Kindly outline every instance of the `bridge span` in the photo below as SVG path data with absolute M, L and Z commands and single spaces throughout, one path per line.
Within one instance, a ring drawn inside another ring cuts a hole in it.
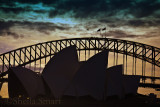
M 140 85 L 141 87 L 145 87 L 160 88 L 160 75 L 156 75 L 156 74 L 160 74 L 160 71 L 155 69 L 160 67 L 160 48 L 136 42 L 118 39 L 108 38 L 99 38 L 91 37 L 89 38 L 79 38 L 65 39 L 59 40 L 49 41 L 28 46 L 19 48 L 18 49 L 7 52 L 0 55 L 0 82 L 7 82 L 7 73 L 6 71 L 11 67 L 17 66 L 21 66 L 28 67 L 33 69 L 38 73 L 40 73 L 47 62 L 54 54 L 67 47 L 71 45 L 76 45 L 78 54 L 80 60 L 87 60 L 88 58 L 104 49 L 108 49 L 113 55 L 113 65 L 116 65 L 120 63 L 119 59 L 121 54 L 121 64 L 125 65 L 124 66 L 124 70 L 123 74 L 126 75 L 139 75 L 141 76 L 141 81 Z M 150 64 L 151 68 L 150 70 L 146 69 L 146 63 Z M 139 61 L 141 61 L 141 71 L 137 70 L 139 65 Z M 150 79 L 151 82 L 147 82 L 148 80 L 146 79 Z M 128 68 L 130 64 L 131 65 L 131 69 Z M 146 73 L 150 71 L 150 74 Z M 132 62 L 132 66 L 130 63 Z M 129 70 L 130 70 L 130 74 L 129 74 Z

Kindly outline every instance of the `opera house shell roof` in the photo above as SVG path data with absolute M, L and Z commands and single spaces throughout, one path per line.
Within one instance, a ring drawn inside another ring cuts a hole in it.
M 64 49 L 58 53 L 54 55 L 46 65 L 42 73 L 42 77 L 43 77 L 46 84 L 47 84 L 51 91 L 51 94 L 56 98 L 60 98 L 63 94 L 66 88 L 70 83 L 76 72 L 79 67 L 78 57 L 76 49 L 76 46 L 71 46 Z
M 90 95 L 96 99 L 102 100 L 101 99 L 103 98 L 103 94 L 105 86 L 105 81 L 106 67 L 108 63 L 108 51 L 106 50 L 103 51 L 95 55 L 86 61 L 79 69 L 76 73 L 76 74 L 73 79 L 73 83 L 76 85 L 78 85 L 82 88 L 86 90 L 89 94 Z
M 123 87 L 123 79 L 122 75 L 123 65 L 118 65 L 116 66 L 111 67 L 106 70 L 106 86 L 105 95 L 108 96 L 112 96 L 116 95 L 120 98 L 123 98 L 124 96 L 123 90 L 124 92 Z
M 119 98 L 123 98 L 126 94 L 130 93 L 135 94 L 137 93 L 138 86 L 140 79 L 140 77 L 136 76 L 126 76 L 122 75 L 123 67 L 123 65 L 119 65 L 108 68 L 107 69 L 108 63 L 108 58 L 109 52 L 108 50 L 104 50 L 98 53 L 90 58 L 86 61 L 81 62 L 78 60 L 77 49 L 76 51 L 76 46 L 70 46 L 68 47 L 63 49 L 54 55 L 46 65 L 41 75 L 39 75 L 32 71 L 26 68 L 22 67 L 14 67 L 10 69 L 9 70 L 8 83 L 9 97 L 26 96 L 28 97 L 35 98 L 40 95 L 43 95 L 48 96 L 48 94 L 56 99 L 60 99 L 61 98 L 65 95 L 78 97 L 80 96 L 84 96 L 88 95 L 98 100 L 103 100 L 104 96 L 106 97 L 115 95 L 119 97 Z
M 13 67 L 9 69 L 8 82 L 8 87 L 9 97 L 13 98 L 15 97 L 19 97 L 19 95 L 23 95 L 20 97 L 28 97 L 35 98 L 40 95 L 45 95 L 45 88 L 44 83 L 41 76 L 37 75 L 38 74 L 29 69 L 22 67 Z

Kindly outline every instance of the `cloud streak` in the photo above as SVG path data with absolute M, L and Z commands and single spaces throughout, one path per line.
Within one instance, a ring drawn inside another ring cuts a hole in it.
M 130 15 L 136 18 L 151 17 L 149 16 L 157 17 L 157 19 L 160 14 L 160 13 L 156 13 L 156 11 L 159 11 L 160 3 L 158 0 L 133 0 L 91 0 L 93 1 L 85 0 L 26 0 L 16 0 L 12 1 L 8 0 L 1 0 L 0 7 L 1 5 L 0 10 L 9 13 L 7 12 L 12 12 L 16 14 L 22 12 L 28 11 L 32 11 L 36 13 L 48 13 L 48 15 L 50 18 L 63 15 L 67 13 L 68 13 L 68 16 L 80 19 L 88 18 L 107 17 L 115 16 L 120 14 L 126 17 L 128 17 L 128 15 Z M 35 11 L 34 8 L 35 7 L 30 7 L 30 5 L 33 5 L 40 4 L 41 2 L 42 6 L 47 6 L 51 10 L 41 9 Z M 21 8 L 24 6 L 18 7 L 18 5 L 23 5 L 25 5 L 24 4 L 29 6 L 27 8 Z M 3 6 L 6 5 L 7 5 L 7 7 Z
M 24 22 L 18 21 L 7 21 L 1 20 L 0 23 L 1 23 L 0 28 L 0 36 L 11 36 L 15 38 L 15 39 L 18 38 L 23 38 L 24 36 L 24 35 L 16 33 L 12 31 L 11 32 L 11 28 L 20 26 L 20 27 L 25 29 L 37 31 L 41 33 L 48 34 L 50 33 L 48 32 L 59 30 L 63 31 L 64 30 L 69 30 L 71 27 L 69 25 L 63 24 L 57 24 L 46 22 L 36 22 L 22 21 Z
M 127 26 L 132 27 L 160 27 L 160 19 L 151 19 L 153 20 L 145 19 L 131 19 L 127 20 L 119 19 L 120 20 L 116 19 L 118 20 L 114 19 L 99 19 L 99 21 L 101 24 L 105 24 L 112 28 L 119 27 Z
M 103 34 L 100 36 L 106 37 L 119 38 L 123 38 L 121 39 L 126 38 L 133 38 L 131 39 L 136 38 L 149 38 L 158 37 L 160 34 L 160 32 L 148 32 L 144 34 L 137 34 L 137 35 L 130 33 L 128 33 L 122 30 L 111 30 L 105 33 L 101 33 Z

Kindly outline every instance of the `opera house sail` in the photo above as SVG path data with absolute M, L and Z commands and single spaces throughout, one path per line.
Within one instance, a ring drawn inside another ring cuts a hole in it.
M 124 75 L 122 74 L 123 70 L 123 65 L 116 65 L 118 66 L 113 66 L 107 69 L 106 72 L 106 88 L 105 92 L 106 90 L 105 94 L 107 97 L 110 96 L 118 96 L 120 98 L 124 98 L 125 96 L 125 95 L 129 94 L 133 94 L 135 95 L 137 93 L 138 87 L 140 80 L 140 76 L 132 75 Z
M 74 82 L 73 78 L 69 85 L 66 89 L 64 93 L 64 96 L 71 96 L 74 97 L 72 96 L 79 98 L 77 97 L 86 96 L 90 94 L 84 89 L 77 84 L 74 84 L 73 80 Z M 79 61 L 79 69 L 85 62 L 86 61 L 81 61 L 80 63 Z
M 108 50 L 103 50 L 105 51 L 100 52 L 97 54 L 93 56 L 89 59 L 80 67 L 75 76 L 73 80 L 73 81 L 75 85 L 79 85 L 82 88 L 86 90 L 89 94 L 90 95 L 94 98 L 98 100 L 102 100 L 103 99 L 103 95 L 105 83 L 106 73 L 106 69 L 108 62 Z
M 118 96 L 120 98 L 124 97 L 123 82 L 122 69 L 123 71 L 123 65 L 116 65 L 118 66 L 113 66 L 107 69 L 106 72 L 106 87 L 105 94 L 107 97 L 110 96 Z
M 70 83 L 77 70 L 79 67 L 78 57 L 77 53 L 76 46 L 71 46 L 69 47 L 68 47 L 55 54 L 50 60 L 45 67 L 42 73 L 42 75 L 46 84 L 47 84 L 51 91 L 51 93 L 57 100 L 57 98 L 61 98 L 66 88 Z
M 41 76 L 40 76 L 35 72 L 32 71 L 32 70 L 22 67 L 13 67 L 9 69 L 8 80 L 8 88 L 9 96 L 10 98 L 19 97 L 26 97 L 35 98 L 40 95 L 45 95 L 45 90 L 44 83 Z

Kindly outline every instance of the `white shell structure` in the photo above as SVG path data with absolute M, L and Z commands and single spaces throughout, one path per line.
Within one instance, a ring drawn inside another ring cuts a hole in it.
M 72 80 L 69 86 L 69 87 L 66 88 L 64 95 L 71 96 L 76 96 L 76 97 L 89 95 L 89 93 L 82 88 L 77 84 L 74 84 L 74 82 Z M 86 61 L 82 61 L 79 63 L 79 67 L 83 65 L 85 62 Z
M 28 97 L 34 98 L 38 96 L 39 95 L 45 95 L 45 90 L 44 83 L 41 77 L 37 73 L 32 71 L 32 70 L 22 67 L 13 67 L 9 69 L 8 79 L 8 83 L 9 97 L 18 97 L 19 95 L 22 96 L 24 95 Z
M 107 97 L 110 96 L 119 96 L 117 97 L 122 98 L 124 97 L 123 82 L 122 69 L 123 71 L 123 65 L 119 65 L 111 67 L 106 70 L 106 85 L 105 94 Z
M 76 72 L 79 67 L 78 54 L 77 56 L 76 46 L 70 46 L 64 49 L 63 49 L 54 55 L 46 65 L 42 73 L 44 80 L 48 87 L 49 87 L 52 94 L 55 98 L 56 99 L 58 99 L 62 97 L 66 89 L 71 82 L 71 81 L 74 76 Z
M 89 93 L 89 95 L 98 100 L 102 100 L 103 98 L 104 89 L 105 83 L 106 73 L 106 69 L 108 62 L 108 50 L 103 50 L 105 51 L 100 52 L 97 54 L 88 59 L 79 69 L 76 74 L 73 80 L 74 84 L 77 85 L 83 89 L 88 93 Z M 77 93 L 79 93 L 78 90 Z

